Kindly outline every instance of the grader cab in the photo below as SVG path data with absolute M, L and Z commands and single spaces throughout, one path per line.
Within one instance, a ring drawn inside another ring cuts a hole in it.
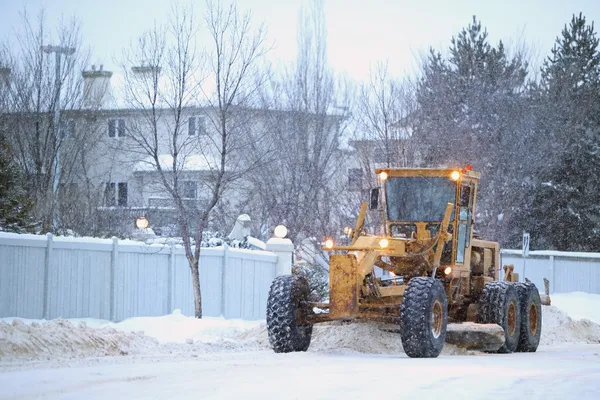
M 306 351 L 310 344 L 313 324 L 330 321 L 371 321 L 394 324 L 398 327 L 405 352 L 409 357 L 438 357 L 446 341 L 463 347 L 494 352 L 537 351 L 541 332 L 541 305 L 538 290 L 533 283 L 518 283 L 518 276 L 506 267 L 501 274 L 498 243 L 481 239 L 475 233 L 475 208 L 480 174 L 468 167 L 463 169 L 376 169 L 379 186 L 371 190 L 370 201 L 362 204 L 355 228 L 350 233 L 349 242 L 336 244 L 331 238 L 325 242 L 324 248 L 329 254 L 329 303 L 312 302 L 308 297 L 308 283 L 304 277 L 289 275 L 276 277 L 270 289 L 267 307 L 267 324 L 270 343 L 275 352 Z M 382 223 L 378 234 L 366 232 L 365 222 L 368 207 L 372 214 L 380 217 Z

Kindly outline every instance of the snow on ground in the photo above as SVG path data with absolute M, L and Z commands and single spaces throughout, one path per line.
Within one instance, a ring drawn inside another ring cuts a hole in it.
M 358 399 L 381 398 L 436 399 L 544 399 L 584 399 L 597 400 L 600 396 L 600 345 L 574 346 L 565 349 L 558 347 L 542 348 L 535 353 L 518 353 L 503 355 L 478 355 L 454 356 L 442 355 L 435 359 L 410 359 L 402 354 L 327 354 L 315 352 L 283 354 L 275 354 L 269 351 L 200 355 L 195 359 L 138 360 L 134 363 L 73 363 L 67 368 L 41 368 L 0 373 L 0 399 L 134 399 Z
M 544 306 L 541 345 L 537 352 L 496 355 L 464 350 L 446 343 L 441 356 L 436 359 L 409 359 L 404 355 L 399 334 L 389 325 L 338 322 L 315 325 L 310 349 L 307 353 L 274 354 L 269 345 L 264 321 L 227 320 L 220 318 L 193 319 L 176 312 L 168 316 L 132 318 L 118 323 L 91 319 L 39 321 L 11 318 L 0 319 L 0 398 L 48 398 L 99 399 L 114 395 L 118 398 L 365 398 L 370 396 L 387 397 L 394 391 L 410 398 L 529 398 L 600 398 L 600 325 L 596 324 L 600 296 L 580 293 L 552 296 L 553 306 Z

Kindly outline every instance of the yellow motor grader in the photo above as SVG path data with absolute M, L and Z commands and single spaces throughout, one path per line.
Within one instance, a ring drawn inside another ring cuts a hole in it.
M 362 204 L 355 228 L 350 233 L 348 242 L 337 244 L 330 239 L 325 242 L 324 249 L 330 252 L 329 279 L 329 303 L 310 302 L 308 281 L 302 275 L 277 276 L 271 285 L 267 305 L 267 325 L 270 344 L 275 352 L 306 351 L 310 344 L 313 324 L 328 321 L 374 321 L 393 324 L 398 328 L 405 353 L 411 357 L 438 357 L 446 341 L 466 348 L 503 353 L 536 351 L 540 340 L 542 316 L 540 296 L 534 283 L 518 283 L 518 276 L 512 272 L 512 266 L 500 268 L 498 243 L 481 239 L 474 232 L 477 192 L 480 175 L 468 166 L 463 169 L 434 169 L 430 168 L 376 169 L 378 187 L 371 190 L 369 202 Z M 383 221 L 379 234 L 368 233 L 364 223 L 368 208 Z

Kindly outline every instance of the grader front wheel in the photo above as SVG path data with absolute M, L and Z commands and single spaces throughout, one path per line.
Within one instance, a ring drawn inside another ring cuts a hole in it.
M 306 301 L 309 294 L 309 285 L 305 278 L 291 275 L 277 276 L 271 286 L 267 302 L 267 313 L 266 318 L 269 341 L 273 349 L 277 353 L 284 353 L 302 351 L 306 351 L 310 345 L 312 333 L 312 324 L 298 324 L 298 316 L 302 313 L 307 311 L 302 309 L 301 302 Z
M 408 283 L 401 306 L 400 319 L 400 326 L 402 342 L 405 353 L 410 357 L 417 358 L 435 358 L 440 354 L 444 345 L 448 321 L 447 300 L 443 285 L 437 280 L 433 278 L 417 277 L 411 279 Z

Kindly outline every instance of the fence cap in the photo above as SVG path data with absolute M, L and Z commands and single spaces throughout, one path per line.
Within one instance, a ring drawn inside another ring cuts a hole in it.
M 266 246 L 267 250 L 272 251 L 294 252 L 294 246 L 291 240 L 286 238 L 271 238 L 267 241 Z
M 529 251 L 528 257 L 536 257 L 534 256 L 546 257 L 551 256 L 569 258 L 587 258 L 600 259 L 600 253 L 586 252 L 572 252 L 549 250 L 537 250 L 533 251 Z M 510 249 L 502 249 L 501 252 L 502 254 L 511 255 L 517 255 L 522 256 L 522 250 Z

